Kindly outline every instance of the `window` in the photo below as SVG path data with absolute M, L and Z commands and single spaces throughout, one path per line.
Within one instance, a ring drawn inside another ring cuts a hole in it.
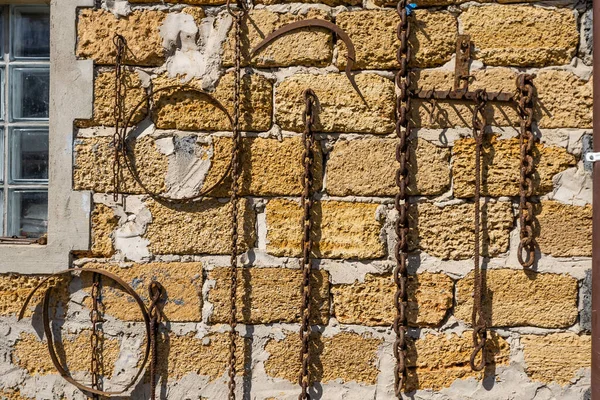
M 11 5 L 0 7 L 0 45 L 3 57 L 0 61 L 1 96 L 0 101 L 0 203 L 0 236 L 38 238 L 46 234 L 48 229 L 49 130 L 50 66 L 50 7 L 46 5 Z
M 92 60 L 79 60 L 75 54 L 77 36 L 76 25 L 78 10 L 96 5 L 94 0 L 38 0 L 0 0 L 0 210 L 0 236 L 16 235 L 31 236 L 32 240 L 0 240 L 0 273 L 46 274 L 64 270 L 72 265 L 72 251 L 84 251 L 90 248 L 90 220 L 92 196 L 89 191 L 73 191 L 73 147 L 77 134 L 73 121 L 92 118 L 94 65 Z M 47 231 L 47 243 L 30 243 Z

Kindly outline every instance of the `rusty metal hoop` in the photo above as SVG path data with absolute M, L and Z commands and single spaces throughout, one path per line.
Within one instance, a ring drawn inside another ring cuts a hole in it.
M 212 95 L 206 91 L 187 85 L 171 85 L 156 90 L 147 95 L 132 109 L 125 122 L 122 126 L 121 142 L 121 151 L 125 165 L 138 185 L 144 190 L 144 192 L 157 201 L 165 203 L 189 203 L 203 198 L 224 182 L 230 173 L 231 167 L 230 162 L 223 174 L 215 184 L 193 196 L 180 198 L 174 198 L 160 194 L 149 189 L 147 185 L 143 182 L 133 160 L 133 149 L 129 149 L 126 142 L 130 132 L 128 132 L 131 123 L 137 111 L 144 105 L 160 93 L 175 90 L 199 94 L 206 97 L 214 105 L 226 115 L 231 126 L 233 127 L 233 118 L 223 104 Z M 149 112 L 153 106 L 149 104 Z
M 363 96 L 355 81 L 352 71 L 356 60 L 356 54 L 354 45 L 351 39 L 347 33 L 337 25 L 329 21 L 318 19 L 307 19 L 288 24 L 273 32 L 268 35 L 258 44 L 254 48 L 250 53 L 251 58 L 260 50 L 279 37 L 285 34 L 298 29 L 310 27 L 318 27 L 327 29 L 334 33 L 345 43 L 347 50 L 347 62 L 345 68 L 345 74 L 353 87 L 363 101 L 365 101 Z
M 122 289 L 128 294 L 133 297 L 140 309 L 145 323 L 146 334 L 147 340 L 142 363 L 140 365 L 134 378 L 120 391 L 103 391 L 84 385 L 72 378 L 69 372 L 61 363 L 56 352 L 52 330 L 50 326 L 51 322 L 49 314 L 49 305 L 54 287 L 49 287 L 45 293 L 43 303 L 43 318 L 44 330 L 46 337 L 48 350 L 53 364 L 58 372 L 65 380 L 79 389 L 85 392 L 108 397 L 123 394 L 136 383 L 143 372 L 148 361 L 151 347 L 149 338 L 151 337 L 149 314 L 144 303 L 137 293 L 124 281 L 116 275 L 101 269 L 96 269 L 92 268 L 86 269 L 76 268 L 61 271 L 47 277 L 38 284 L 28 295 L 19 313 L 18 320 L 22 319 L 26 310 L 27 306 L 35 293 L 50 279 L 64 275 L 70 275 L 74 272 L 97 274 L 104 276 L 112 280 Z

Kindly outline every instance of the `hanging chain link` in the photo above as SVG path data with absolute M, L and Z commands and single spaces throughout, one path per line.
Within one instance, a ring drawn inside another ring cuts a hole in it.
M 120 157 L 124 139 L 121 133 L 121 122 L 125 120 L 125 99 L 126 95 L 125 72 L 124 62 L 127 46 L 126 38 L 119 34 L 115 34 L 113 38 L 113 42 L 116 48 L 115 69 L 114 111 L 115 129 L 113 136 L 114 157 L 113 164 L 113 200 L 117 202 L 121 187 L 121 166 Z
M 482 306 L 485 286 L 485 275 L 481 272 L 480 265 L 481 223 L 480 219 L 481 213 L 481 207 L 480 203 L 481 195 L 481 155 L 485 125 L 485 116 L 484 111 L 487 101 L 487 95 L 485 90 L 476 90 L 475 106 L 472 120 L 473 128 L 473 136 L 475 140 L 475 173 L 474 222 L 474 304 L 472 312 L 473 340 L 473 351 L 470 358 L 470 365 L 472 370 L 476 371 L 480 371 L 484 369 L 486 364 L 486 358 L 485 347 L 487 339 L 487 330 L 486 321 Z M 481 351 L 481 359 L 479 363 L 476 363 L 476 357 Z
M 229 339 L 230 343 L 228 364 L 229 386 L 229 400 L 235 400 L 236 384 L 235 380 L 237 363 L 236 354 L 237 300 L 237 287 L 238 247 L 239 235 L 238 231 L 239 209 L 238 205 L 239 193 L 240 159 L 241 142 L 240 125 L 240 103 L 241 81 L 241 30 L 242 20 L 249 9 L 244 2 L 238 2 L 239 9 L 235 11 L 231 9 L 230 1 L 227 1 L 227 8 L 234 21 L 235 50 L 234 81 L 234 102 L 233 125 L 233 137 L 231 161 L 231 178 L 232 176 L 230 203 L 232 208 L 231 213 L 231 220 L 232 224 L 231 231 L 230 284 L 230 332 Z
M 517 79 L 517 85 L 520 96 L 519 100 L 520 128 L 520 151 L 521 155 L 520 176 L 520 184 L 519 189 L 520 193 L 519 210 L 520 232 L 520 241 L 518 249 L 518 259 L 520 263 L 524 268 L 528 268 L 532 267 L 535 261 L 535 254 L 537 243 L 534 237 L 534 232 L 533 228 L 534 218 L 533 206 L 529 199 L 533 194 L 534 190 L 533 179 L 534 170 L 533 147 L 535 143 L 535 139 L 532 130 L 533 117 L 534 113 L 533 107 L 534 97 L 533 75 L 529 74 L 521 74 Z
M 152 281 L 148 288 L 149 296 L 151 303 L 148 311 L 150 318 L 150 337 L 151 347 L 150 376 L 151 396 L 151 400 L 156 400 L 157 373 L 158 351 L 158 341 L 157 341 L 161 319 L 161 312 L 159 308 L 159 304 L 165 291 L 163 286 L 158 281 Z
M 100 274 L 93 274 L 93 281 L 91 290 L 92 308 L 90 312 L 90 317 L 92 325 L 92 329 L 90 337 L 91 353 L 91 360 L 90 369 L 92 384 L 91 382 L 91 387 L 98 390 L 100 389 L 100 372 L 101 348 L 99 331 L 100 325 L 103 321 L 100 315 L 99 304 L 101 300 L 100 285 Z M 93 394 L 93 399 L 99 399 L 98 394 Z
M 303 181 L 303 190 L 301 198 L 301 206 L 303 210 L 301 247 L 302 251 L 302 268 L 303 276 L 302 295 L 300 312 L 301 320 L 300 336 L 301 344 L 300 360 L 301 364 L 301 370 L 298 383 L 301 387 L 301 392 L 298 399 L 303 400 L 311 399 L 308 390 L 310 383 L 310 350 L 311 328 L 310 320 L 311 314 L 311 304 L 310 300 L 311 288 L 310 278 L 311 274 L 311 261 L 312 244 L 311 233 L 312 229 L 313 181 L 313 174 L 314 156 L 313 149 L 315 141 L 313 131 L 315 120 L 315 110 L 317 102 L 317 96 L 311 88 L 304 91 L 305 109 L 303 115 L 303 121 L 305 128 L 302 137 L 304 148 L 302 159 L 304 168 Z
M 396 132 L 399 142 L 396 148 L 396 159 L 400 165 L 397 170 L 395 180 L 400 192 L 395 196 L 395 207 L 399 214 L 396 222 L 395 229 L 398 241 L 395 248 L 396 264 L 393 275 L 396 288 L 394 303 L 396 311 L 393 327 L 396 338 L 393 349 L 396 361 L 395 372 L 395 394 L 397 398 L 401 399 L 407 376 L 406 354 L 407 350 L 406 339 L 408 327 L 406 311 L 407 301 L 407 291 L 406 291 L 408 272 L 407 268 L 408 260 L 409 205 L 407 195 L 407 189 L 409 182 L 408 164 L 409 160 L 409 137 L 410 133 L 409 116 L 412 94 L 411 81 L 408 66 L 411 55 L 411 49 L 408 42 L 411 28 L 410 22 L 408 17 L 407 0 L 400 0 L 397 6 L 397 10 L 400 20 L 397 30 L 397 36 L 400 42 L 400 46 L 397 51 L 397 58 L 400 68 L 396 76 L 395 82 L 400 91 L 396 106 L 397 117 Z

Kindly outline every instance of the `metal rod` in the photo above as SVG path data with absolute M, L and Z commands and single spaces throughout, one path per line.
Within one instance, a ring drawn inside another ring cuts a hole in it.
M 437 90 L 429 90 L 419 89 L 414 94 L 414 96 L 420 99 L 452 100 L 459 100 L 476 101 L 476 91 L 450 90 L 445 91 Z M 486 92 L 487 97 L 487 101 L 496 102 L 514 102 L 514 93 L 490 92 Z
M 600 310 L 600 162 L 594 162 L 593 175 L 594 179 L 593 188 L 593 211 L 592 276 L 592 363 L 591 380 L 592 400 L 600 400 L 600 318 L 599 314 Z M 594 79 L 593 88 L 594 97 L 593 106 L 593 146 L 595 152 L 600 152 L 600 79 Z M 593 61 L 593 66 L 595 71 L 600 70 L 600 22 L 600 0 L 593 0 L 593 52 L 594 56 Z

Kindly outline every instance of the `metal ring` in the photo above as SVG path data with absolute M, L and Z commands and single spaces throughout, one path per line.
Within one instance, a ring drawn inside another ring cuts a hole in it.
M 231 160 L 220 179 L 215 184 L 196 195 L 182 198 L 174 198 L 151 191 L 141 179 L 132 159 L 133 157 L 133 150 L 130 152 L 126 143 L 128 135 L 128 129 L 137 111 L 145 104 L 156 95 L 160 93 L 172 90 L 177 90 L 199 94 L 208 98 L 212 104 L 225 113 L 229 121 L 231 128 L 233 128 L 233 119 L 224 105 L 208 92 L 186 85 L 172 85 L 158 89 L 147 95 L 134 107 L 123 125 L 121 137 L 122 138 L 121 149 L 124 161 L 127 168 L 136 182 L 144 191 L 144 192 L 157 201 L 169 203 L 188 203 L 203 198 L 218 186 L 229 176 L 231 169 Z
M 104 270 L 91 268 L 87 269 L 76 268 L 58 272 L 49 276 L 40 282 L 28 295 L 19 313 L 18 320 L 22 319 L 28 305 L 33 296 L 46 282 L 52 278 L 64 275 L 70 275 L 74 272 L 87 273 L 93 273 L 102 275 L 112 280 L 128 294 L 133 297 L 139 307 L 144 319 L 147 337 L 143 360 L 134 377 L 121 391 L 103 391 L 86 386 L 73 379 L 68 371 L 61 363 L 56 353 L 52 330 L 50 326 L 51 322 L 49 314 L 49 304 L 54 287 L 49 287 L 45 293 L 43 303 L 43 317 L 44 331 L 46 336 L 48 349 L 53 364 L 58 372 L 65 380 L 81 390 L 86 392 L 103 396 L 112 396 L 123 394 L 136 383 L 144 370 L 150 355 L 150 319 L 145 304 L 136 292 L 124 281 L 116 275 Z

